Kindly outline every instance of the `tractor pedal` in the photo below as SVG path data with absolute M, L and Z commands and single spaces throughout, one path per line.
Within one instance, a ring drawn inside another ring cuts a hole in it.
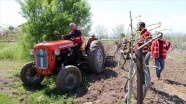
M 77 65 L 80 66 L 83 62 L 84 61 L 81 61 L 77 62 Z

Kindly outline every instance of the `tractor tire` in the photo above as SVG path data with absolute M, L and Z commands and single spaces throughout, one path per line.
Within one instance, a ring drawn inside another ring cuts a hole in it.
M 82 76 L 81 72 L 77 67 L 70 65 L 66 66 L 64 67 L 66 68 L 62 68 L 58 74 L 57 76 L 56 83 L 56 84 L 60 91 L 65 92 L 63 93 L 68 92 L 72 90 L 73 90 L 79 86 L 80 86 L 80 85 L 82 81 Z
M 103 46 L 101 42 L 97 40 L 94 40 L 90 45 L 88 48 L 87 55 L 87 63 L 89 68 L 91 72 L 96 73 L 97 73 L 97 74 L 102 72 L 104 68 L 105 58 L 104 50 Z
M 21 68 L 20 77 L 24 85 L 28 86 L 37 85 L 41 83 L 43 81 L 44 77 L 45 76 L 43 76 L 39 74 L 38 74 L 36 69 L 33 65 L 33 62 L 29 62 L 27 63 Z

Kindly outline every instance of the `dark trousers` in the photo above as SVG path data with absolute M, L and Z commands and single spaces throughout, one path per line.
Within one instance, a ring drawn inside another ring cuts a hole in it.
M 149 55 L 146 60 L 145 63 L 145 64 L 149 66 L 150 56 L 151 55 Z M 148 69 L 146 69 L 147 71 L 148 76 L 149 74 L 149 79 L 150 77 L 150 72 L 149 67 L 145 67 Z M 143 77 L 144 81 L 144 83 L 146 79 L 147 81 L 147 77 L 144 73 L 144 79 Z M 147 53 L 143 53 L 143 54 L 144 59 Z
M 77 43 L 79 44 L 75 44 L 74 47 L 74 51 L 75 59 L 79 61 L 81 58 L 81 54 L 79 50 L 82 43 Z
M 156 74 L 159 79 L 161 77 L 161 73 L 164 68 L 165 64 L 165 63 L 162 57 L 157 57 L 159 58 L 155 58 L 155 65 L 159 68 L 156 68 Z

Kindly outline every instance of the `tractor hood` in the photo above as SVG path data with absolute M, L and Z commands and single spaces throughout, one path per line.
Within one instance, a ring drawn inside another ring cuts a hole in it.
M 64 49 L 69 48 L 73 46 L 73 42 L 68 40 L 61 40 L 57 41 L 45 42 L 37 44 L 34 46 L 34 49 L 46 49 L 51 50 L 60 49 Z

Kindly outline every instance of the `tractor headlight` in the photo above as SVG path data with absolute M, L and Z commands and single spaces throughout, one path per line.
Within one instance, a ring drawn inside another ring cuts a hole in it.
M 30 51 L 30 55 L 34 55 L 34 50 L 32 48 Z
M 60 55 L 60 50 L 56 49 L 55 51 L 54 49 L 54 53 L 56 56 Z

